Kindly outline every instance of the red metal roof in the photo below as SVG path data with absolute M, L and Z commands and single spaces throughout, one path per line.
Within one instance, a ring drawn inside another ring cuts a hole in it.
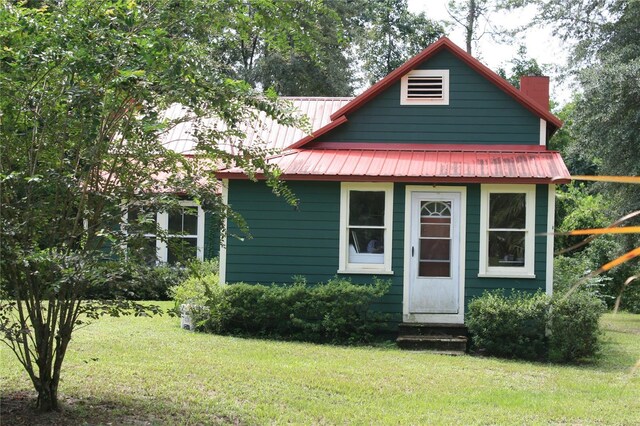
M 371 181 L 416 182 L 441 183 L 461 182 L 474 183 L 488 182 L 505 183 L 569 183 L 570 175 L 559 153 L 531 147 L 530 151 L 520 150 L 508 151 L 496 150 L 486 147 L 481 150 L 471 150 L 467 147 L 452 146 L 447 149 L 384 149 L 380 150 L 366 149 L 332 149 L 292 150 L 271 158 L 270 163 L 278 166 L 282 171 L 282 179 L 294 180 Z M 240 168 L 231 168 L 216 173 L 219 178 L 241 179 L 246 177 Z

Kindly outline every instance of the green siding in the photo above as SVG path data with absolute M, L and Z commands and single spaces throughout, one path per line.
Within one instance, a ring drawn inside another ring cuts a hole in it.
M 226 278 L 228 282 L 242 281 L 251 283 L 292 282 L 294 275 L 304 275 L 311 282 L 324 281 L 336 274 L 338 267 L 338 259 L 336 255 L 338 248 L 339 205 L 340 184 L 336 182 L 289 183 L 290 187 L 301 201 L 297 209 L 286 203 L 284 199 L 277 197 L 262 183 L 255 183 L 248 181 L 229 181 L 229 205 L 242 215 L 248 224 L 251 237 L 244 236 L 242 239 L 229 237 L 227 241 L 227 253 Z M 240 231 L 234 223 L 228 223 L 230 235 L 240 235 Z
M 217 220 L 211 212 L 205 212 L 205 223 L 204 246 L 204 259 L 211 259 L 219 255 L 220 241 L 220 231 Z
M 291 283 L 295 276 L 305 276 L 310 283 L 327 281 L 337 274 L 339 259 L 339 226 L 340 182 L 288 182 L 291 188 L 300 200 L 300 208 L 296 209 L 277 197 L 262 183 L 234 180 L 229 183 L 229 202 L 232 208 L 239 212 L 247 220 L 252 238 L 241 239 L 230 237 L 227 242 L 226 282 L 271 283 Z M 535 236 L 535 279 L 478 278 L 480 191 L 480 184 L 469 184 L 467 188 L 466 256 L 465 275 L 465 304 L 486 290 L 500 288 L 532 291 L 545 288 L 546 266 L 546 236 Z M 375 307 L 380 310 L 392 314 L 395 320 L 401 321 L 404 267 L 405 185 L 396 183 L 394 189 L 392 268 L 394 276 L 379 276 L 392 281 L 392 287 L 388 295 Z M 538 184 L 536 194 L 536 234 L 546 233 L 547 186 Z M 355 283 L 371 283 L 371 275 L 346 275 Z M 231 235 L 240 233 L 237 226 L 230 222 L 229 231 Z
M 359 142 L 382 143 L 398 142 L 436 144 L 446 143 L 461 144 L 539 144 L 539 118 L 449 52 L 443 51 L 420 65 L 419 69 L 448 69 L 450 73 L 450 98 L 449 105 L 400 105 L 400 81 L 393 85 L 353 113 L 348 116 L 349 121 L 318 139 L 319 142 Z

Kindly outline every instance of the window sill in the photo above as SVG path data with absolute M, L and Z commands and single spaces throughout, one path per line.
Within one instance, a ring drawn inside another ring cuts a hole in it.
M 389 270 L 339 270 L 338 269 L 337 274 L 359 274 L 364 275 L 362 274 L 371 275 L 393 275 L 394 273 L 393 271 Z
M 509 273 L 511 274 L 490 272 L 491 273 L 478 273 L 477 278 L 508 278 L 515 279 L 513 278 L 522 279 L 535 279 L 537 275 L 528 273 Z

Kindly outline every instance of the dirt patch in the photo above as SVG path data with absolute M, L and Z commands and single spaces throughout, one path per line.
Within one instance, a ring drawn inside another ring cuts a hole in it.
M 0 425 L 25 426 L 55 426 L 100 425 L 111 425 L 115 426 L 124 425 L 141 426 L 165 424 L 164 420 L 143 418 L 128 414 L 119 414 L 114 416 L 115 406 L 110 402 L 100 402 L 61 397 L 60 402 L 61 411 L 46 413 L 39 413 L 36 409 L 36 398 L 32 393 L 23 391 L 0 396 Z

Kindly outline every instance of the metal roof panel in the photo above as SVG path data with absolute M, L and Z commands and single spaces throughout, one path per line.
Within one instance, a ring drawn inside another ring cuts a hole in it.
M 559 153 L 554 151 L 497 151 L 483 150 L 479 151 L 457 150 L 453 145 L 451 150 L 414 150 L 332 149 L 294 150 L 272 157 L 269 161 L 281 169 L 283 178 L 291 180 L 300 179 L 323 180 L 365 180 L 445 182 L 495 182 L 499 181 L 541 183 L 564 183 L 570 181 L 570 175 Z M 232 168 L 218 172 L 219 177 L 234 178 L 243 178 L 242 169 Z

